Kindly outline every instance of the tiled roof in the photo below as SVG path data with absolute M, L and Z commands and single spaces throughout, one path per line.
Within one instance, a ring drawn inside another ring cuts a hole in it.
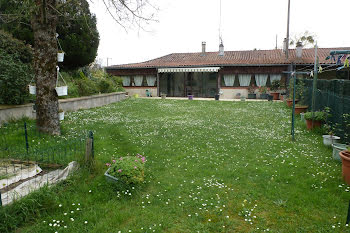
M 314 49 L 303 49 L 301 60 L 296 57 L 295 49 L 289 49 L 289 59 L 285 60 L 285 54 L 280 49 L 275 49 L 273 50 L 260 50 L 238 51 L 225 51 L 224 56 L 219 56 L 218 52 L 206 52 L 204 56 L 202 53 L 175 53 L 144 62 L 110 66 L 106 69 L 153 68 L 170 67 L 189 67 L 212 66 L 229 66 L 252 65 L 278 65 L 289 64 L 292 62 L 296 64 L 314 64 Z M 328 56 L 331 50 L 350 50 L 350 46 L 345 48 L 318 48 L 319 63 L 324 64 L 333 64 L 332 60 L 324 60 Z

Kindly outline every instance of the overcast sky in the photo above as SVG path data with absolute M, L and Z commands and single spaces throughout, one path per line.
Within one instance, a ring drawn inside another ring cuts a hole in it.
M 218 51 L 219 43 L 220 0 L 149 0 L 160 9 L 157 13 L 158 22 L 154 22 L 147 26 L 147 31 L 134 29 L 127 32 L 121 27 L 109 16 L 103 3 L 99 0 L 90 8 L 97 16 L 100 41 L 98 56 L 105 66 L 109 57 L 109 65 L 132 63 L 145 61 L 172 53 L 187 52 L 201 52 L 201 41 L 206 41 L 208 51 Z M 283 38 L 286 37 L 287 13 L 288 0 L 222 0 L 222 15 L 221 24 L 223 41 L 226 51 L 261 49 L 275 49 L 277 35 L 278 48 L 282 47 Z M 291 36 L 302 33 L 307 30 L 316 35 L 319 47 L 339 47 L 350 46 L 350 31 L 349 18 L 350 0 L 291 0 L 291 8 L 290 31 Z

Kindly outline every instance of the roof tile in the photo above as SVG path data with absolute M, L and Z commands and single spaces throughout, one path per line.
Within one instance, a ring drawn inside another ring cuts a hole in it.
M 111 66 L 107 69 L 117 69 L 140 68 L 150 68 L 173 67 L 186 67 L 209 66 L 224 66 L 247 65 L 275 65 L 295 63 L 296 64 L 314 64 L 314 48 L 310 49 L 303 49 L 302 58 L 296 58 L 295 49 L 289 49 L 289 58 L 287 61 L 283 52 L 279 49 L 269 50 L 259 50 L 237 51 L 225 51 L 224 56 L 219 56 L 219 52 L 206 52 L 205 54 L 199 53 L 174 53 L 151 60 L 139 63 L 135 63 Z M 319 63 L 324 64 L 335 64 L 330 60 L 326 60 L 326 58 L 332 50 L 350 50 L 350 46 L 345 48 L 318 48 Z

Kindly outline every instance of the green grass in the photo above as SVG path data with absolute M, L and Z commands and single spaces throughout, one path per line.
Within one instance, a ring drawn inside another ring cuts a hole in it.
M 5 207 L 0 212 L 0 226 L 11 226 L 19 232 L 129 232 L 219 232 L 323 232 L 347 232 L 345 224 L 350 189 L 341 179 L 341 164 L 332 160 L 331 149 L 323 146 L 320 135 L 306 130 L 299 119 L 296 125 L 296 141 L 292 143 L 290 135 L 290 111 L 282 103 L 272 102 L 232 102 L 130 99 L 119 103 L 100 108 L 68 113 L 63 125 L 67 132 L 76 132 L 86 129 L 94 129 L 96 166 L 91 172 L 84 169 L 68 180 L 53 188 L 40 191 L 11 206 Z M 147 157 L 146 169 L 147 175 L 145 183 L 141 186 L 130 190 L 116 191 L 105 180 L 103 174 L 107 168 L 103 165 L 116 157 L 139 153 Z M 29 202 L 40 199 L 37 208 Z M 60 228 L 48 225 L 60 221 Z

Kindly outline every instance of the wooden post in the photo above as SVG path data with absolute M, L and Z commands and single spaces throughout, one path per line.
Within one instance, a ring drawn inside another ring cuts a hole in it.
M 221 86 L 221 74 L 222 73 L 218 72 L 217 81 L 217 93 L 215 94 L 219 94 L 219 93 Z
M 91 166 L 93 164 L 94 158 L 94 143 L 93 134 L 91 130 L 89 133 L 89 135 L 86 141 L 85 159 L 85 163 L 87 166 Z
M 157 73 L 157 95 L 159 98 L 160 94 L 160 82 L 159 84 L 160 76 L 158 72 Z

